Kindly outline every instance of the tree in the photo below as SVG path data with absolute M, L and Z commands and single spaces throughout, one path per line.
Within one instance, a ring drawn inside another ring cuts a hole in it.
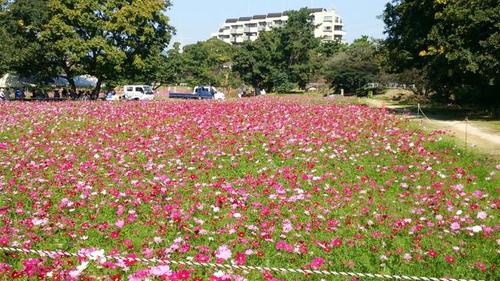
M 324 75 L 331 83 L 333 87 L 338 89 L 342 88 L 348 92 L 353 93 L 364 86 L 368 83 L 378 80 L 378 75 L 380 71 L 380 61 L 378 58 L 378 46 L 376 42 L 369 40 L 366 36 L 356 40 L 344 51 L 339 52 L 332 56 L 326 63 L 324 70 Z
M 265 32 L 261 32 L 258 39 L 253 42 L 246 42 L 241 46 L 240 50 L 235 57 L 235 63 L 233 69 L 241 76 L 242 80 L 256 88 L 263 88 L 270 92 L 276 90 L 280 92 L 284 92 L 292 90 L 297 85 L 303 89 L 313 76 L 317 68 L 317 64 L 315 64 L 313 59 L 316 49 L 319 44 L 319 40 L 313 36 L 315 28 L 309 9 L 305 8 L 298 11 L 293 11 L 287 12 L 289 18 L 285 26 Z
M 327 41 L 325 42 L 321 42 L 316 49 L 316 53 L 319 57 L 326 58 L 331 57 L 339 52 L 347 50 L 348 46 L 346 43 L 344 43 L 336 41 Z
M 291 11 L 287 12 L 289 18 L 285 26 L 275 31 L 280 39 L 279 46 L 277 50 L 280 54 L 283 63 L 282 70 L 284 70 L 291 82 L 296 83 L 303 90 L 314 73 L 315 69 L 312 59 L 313 52 L 319 45 L 319 40 L 314 36 L 315 27 L 313 17 L 308 8 L 303 8 L 298 11 Z
M 237 48 L 216 38 L 213 38 L 205 41 L 190 45 L 184 47 L 182 55 L 183 61 L 184 80 L 190 84 L 195 85 L 203 85 L 207 84 L 225 87 L 232 86 L 237 86 L 235 84 L 238 79 L 231 70 L 233 63 L 233 58 Z M 231 81 L 234 85 L 229 85 Z
M 44 24 L 48 21 L 49 15 L 49 11 L 46 0 L 17 0 L 15 1 L 4 1 L 2 13 L 2 17 L 0 17 L 0 33 L 3 57 L 0 63 L 3 64 L 4 71 L 13 71 L 19 73 L 21 76 L 33 78 L 36 82 L 45 82 L 56 73 L 55 69 L 51 66 L 49 61 L 44 56 L 45 53 L 42 45 L 39 41 L 39 36 Z
M 315 74 L 312 78 L 312 80 L 317 81 L 327 80 L 325 76 L 327 69 L 328 64 L 326 62 L 330 60 L 334 56 L 341 52 L 345 52 L 348 48 L 348 44 L 340 42 L 334 41 L 329 41 L 325 42 L 321 42 L 315 50 L 313 50 L 312 59 L 312 63 L 314 64 Z
M 5 0 L 0 0 L 0 50 L 2 50 L 0 53 L 0 78 L 9 70 L 8 64 L 9 66 L 9 58 L 11 57 L 12 53 L 8 39 L 9 39 L 8 33 L 5 27 L 5 20 L 7 12 L 6 11 L 7 5 Z
M 41 67 L 34 72 L 24 63 L 19 63 L 15 70 L 24 75 L 34 74 L 51 77 L 55 75 L 66 78 L 75 90 L 74 76 L 85 74 L 95 76 L 98 80 L 95 91 L 99 91 L 102 84 L 106 81 L 113 81 L 135 77 L 148 69 L 146 63 L 151 57 L 158 56 L 168 44 L 174 30 L 169 24 L 168 18 L 164 13 L 170 5 L 170 1 L 158 0 L 128 1 L 124 0 L 106 0 L 102 1 L 94 0 L 62 0 L 36 1 L 17 0 L 11 5 L 15 8 L 8 11 L 9 21 L 12 27 L 13 35 L 20 39 L 16 47 L 22 51 L 21 62 L 36 61 Z M 35 1 L 38 8 L 26 8 L 26 2 L 33 6 Z M 21 44 L 29 41 L 31 46 L 27 48 Z
M 425 72 L 426 78 L 438 97 L 447 99 L 451 98 L 458 102 L 469 102 L 489 104 L 493 101 L 498 101 L 499 79 L 498 73 L 500 54 L 500 7 L 497 0 L 483 0 L 477 1 L 457 0 L 453 1 L 441 0 L 394 0 L 385 7 L 384 20 L 386 25 L 387 43 L 394 69 L 399 71 L 414 68 Z M 497 107 L 500 102 L 496 102 Z
M 238 73 L 244 82 L 256 88 L 260 88 L 270 92 L 274 89 L 276 81 L 275 76 L 282 71 L 280 64 L 280 58 L 278 54 L 279 39 L 273 31 L 261 32 L 258 39 L 254 42 L 248 41 L 243 44 L 235 56 L 233 70 Z M 288 78 L 286 78 L 286 83 L 288 83 Z
M 184 57 L 182 56 L 180 43 L 175 43 L 171 49 L 167 52 L 166 61 L 164 68 L 161 74 L 165 84 L 177 84 L 182 82 L 184 71 Z

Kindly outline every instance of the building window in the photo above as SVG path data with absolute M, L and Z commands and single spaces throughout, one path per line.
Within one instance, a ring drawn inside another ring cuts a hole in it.
M 331 16 L 325 16 L 324 18 L 324 22 L 333 22 L 333 17 Z

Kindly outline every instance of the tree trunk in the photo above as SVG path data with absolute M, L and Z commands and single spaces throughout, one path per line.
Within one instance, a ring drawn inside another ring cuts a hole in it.
M 68 75 L 67 78 L 69 84 L 72 91 L 72 92 L 76 94 L 77 90 L 74 78 L 73 77 Z
M 101 78 L 98 78 L 98 80 L 96 84 L 96 86 L 94 90 L 95 95 L 98 97 L 101 90 L 102 85 L 102 81 Z

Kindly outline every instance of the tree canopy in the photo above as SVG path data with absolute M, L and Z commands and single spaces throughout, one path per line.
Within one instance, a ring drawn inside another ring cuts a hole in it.
M 225 87 L 232 86 L 237 86 L 237 77 L 232 73 L 231 68 L 233 64 L 233 57 L 238 48 L 213 37 L 212 39 L 194 44 L 185 46 L 182 53 L 183 63 L 184 82 L 195 85 L 207 85 L 205 84 L 216 85 Z
M 416 68 L 424 74 L 429 85 L 439 98 L 452 99 L 458 102 L 471 102 L 489 104 L 494 100 L 498 106 L 499 80 L 498 72 L 500 57 L 500 6 L 497 0 L 483 0 L 477 1 L 457 0 L 453 1 L 443 0 L 395 0 L 387 4 L 384 14 L 384 20 L 386 25 L 387 45 L 392 66 L 396 72 Z
M 112 81 L 134 77 L 148 69 L 147 63 L 152 57 L 157 56 L 167 47 L 174 29 L 169 24 L 169 18 L 164 14 L 170 5 L 170 1 L 160 0 L 127 1 L 104 0 L 17 0 L 11 2 L 6 9 L 6 16 L 3 23 L 16 51 L 12 54 L 15 58 L 11 64 L 13 70 L 24 76 L 34 76 L 45 79 L 57 76 L 66 78 L 74 88 L 74 77 L 83 74 L 95 76 L 98 80 L 98 89 L 103 81 Z
M 235 65 L 234 70 L 239 73 L 245 82 L 257 88 L 263 88 L 269 91 L 275 90 L 282 91 L 290 90 L 296 85 L 303 89 L 313 76 L 316 69 L 313 59 L 314 50 L 318 47 L 320 40 L 314 37 L 314 32 L 315 28 L 313 20 L 308 9 L 305 8 L 298 11 L 287 11 L 289 19 L 283 27 L 260 33 L 259 38 L 253 42 L 245 42 L 235 57 Z
M 353 93 L 370 82 L 375 82 L 379 80 L 379 76 L 381 66 L 379 57 L 379 44 L 365 36 L 356 40 L 350 45 L 338 48 L 336 52 L 326 59 L 322 72 L 327 81 L 329 81 L 333 87 L 338 89 L 342 88 L 348 92 Z

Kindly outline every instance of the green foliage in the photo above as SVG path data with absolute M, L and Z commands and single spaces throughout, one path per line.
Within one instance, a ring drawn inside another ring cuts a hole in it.
M 452 99 L 460 103 L 468 103 L 491 104 L 494 100 L 493 106 L 498 106 L 500 102 L 498 98 L 499 87 L 498 74 L 500 55 L 500 7 L 497 0 L 468 1 L 464 0 L 449 1 L 425 0 L 394 0 L 386 6 L 384 17 L 388 37 L 387 44 L 393 68 L 398 71 L 414 68 L 424 71 L 430 87 L 436 92 L 436 97 L 447 99 Z
M 323 71 L 324 77 L 331 83 L 334 88 L 338 89 L 342 88 L 349 93 L 353 93 L 362 88 L 367 83 L 377 81 L 380 70 L 380 61 L 378 58 L 378 46 L 376 42 L 369 40 L 366 36 L 354 41 L 354 42 L 343 50 L 333 55 L 325 64 Z
M 6 1 L 4 0 L 0 0 L 0 50 L 2 50 L 0 53 L 0 77 L 7 72 L 9 68 L 8 66 L 9 56 L 12 52 L 9 48 L 11 44 L 7 40 L 9 39 L 7 31 L 5 27 L 5 23 L 4 22 L 6 15 Z
M 274 76 L 276 73 L 280 73 L 280 68 L 278 64 L 279 59 L 277 55 L 278 50 L 279 41 L 274 32 L 262 32 L 259 37 L 255 42 L 248 41 L 243 44 L 234 59 L 234 63 L 233 70 L 238 73 L 244 82 L 256 88 L 262 88 L 269 92 L 273 90 L 275 81 Z
M 301 88 L 305 88 L 306 84 L 311 80 L 318 66 L 314 62 L 315 49 L 319 46 L 319 40 L 314 37 L 314 31 L 315 27 L 310 13 L 306 8 L 301 10 L 288 12 L 289 19 L 284 27 L 274 29 L 270 31 L 260 33 L 259 38 L 253 42 L 245 42 L 235 57 L 235 64 L 233 69 L 240 75 L 244 82 L 258 88 L 263 88 L 269 91 L 275 90 L 282 91 L 293 89 L 295 83 Z
M 331 57 L 336 54 L 343 51 L 347 51 L 348 45 L 344 43 L 335 41 L 328 41 L 326 42 L 321 42 L 318 47 L 317 46 L 316 52 L 318 56 L 324 59 L 326 57 Z
M 185 46 L 182 54 L 184 66 L 182 67 L 183 75 L 182 81 L 192 85 L 204 85 L 208 84 L 226 87 L 231 86 L 235 86 L 237 79 L 231 71 L 233 57 L 236 51 L 236 47 L 217 39 L 214 38 L 209 40 L 186 46 Z
M 173 47 L 167 52 L 167 54 L 164 68 L 162 69 L 161 76 L 162 74 L 161 80 L 166 84 L 177 84 L 182 82 L 183 76 L 184 57 L 182 56 L 180 43 L 174 43 Z
M 275 31 L 280 39 L 278 51 L 283 64 L 282 68 L 288 76 L 291 83 L 296 83 L 303 90 L 315 71 L 312 61 L 312 56 L 313 50 L 319 46 L 319 40 L 315 38 L 314 33 L 315 27 L 313 18 L 308 9 L 300 9 L 302 10 L 288 12 L 289 19 L 286 25 L 282 28 Z
M 18 72 L 22 76 L 34 78 L 35 81 L 40 82 L 48 80 L 55 72 L 49 60 L 44 56 L 45 52 L 41 44 L 38 39 L 43 26 L 48 21 L 49 10 L 47 5 L 47 1 L 39 0 L 19 0 L 15 1 L 4 1 L 2 16 L 0 19 L 0 36 L 2 48 L 2 58 L 0 60 L 0 64 L 3 65 L 4 71 L 11 71 Z
M 273 82 L 275 89 L 276 92 L 281 93 L 287 93 L 291 92 L 294 88 L 295 85 L 289 81 L 291 80 L 286 73 L 281 72 L 277 72 L 272 76 L 273 78 Z
M 36 1 L 18 0 L 12 3 L 7 13 L 7 27 L 15 41 L 15 47 L 20 50 L 13 68 L 23 76 L 33 76 L 45 78 L 60 76 L 67 78 L 74 87 L 73 79 L 76 75 L 87 74 L 98 78 L 98 89 L 104 81 L 115 81 L 121 79 L 133 78 L 149 70 L 147 63 L 155 62 L 154 57 L 158 57 L 169 42 L 173 31 L 165 12 L 170 5 L 170 1 L 158 0 L 130 1 L 104 0 L 79 0 L 75 1 L 63 0 Z

